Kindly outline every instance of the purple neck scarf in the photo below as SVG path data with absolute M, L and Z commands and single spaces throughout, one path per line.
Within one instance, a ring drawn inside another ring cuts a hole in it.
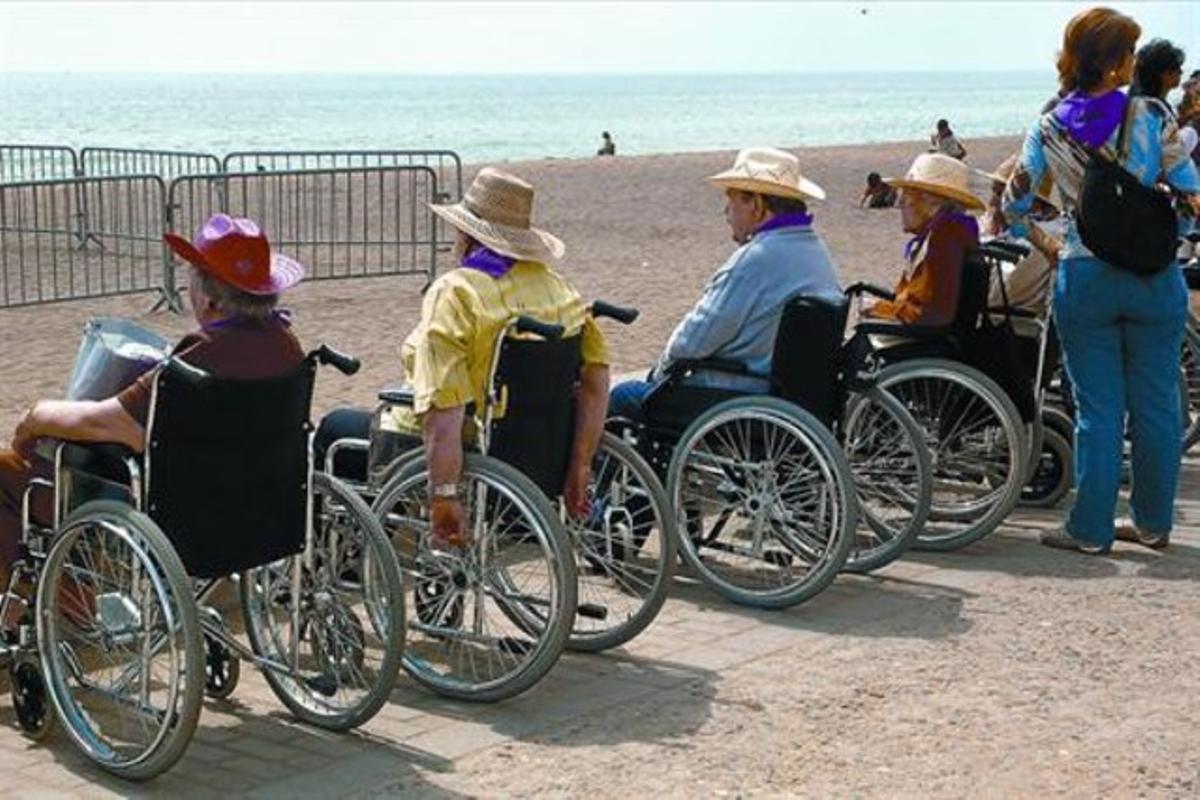
M 751 236 L 765 232 L 785 227 L 806 226 L 811 226 L 813 219 L 813 215 L 806 213 L 788 213 L 774 216 L 753 230 Z
M 233 315 L 202 324 L 201 329 L 205 331 L 220 330 L 247 324 L 258 324 L 259 321 L 243 315 Z M 292 313 L 290 309 L 276 308 L 265 321 L 285 327 L 291 327 Z
M 460 266 L 475 269 L 483 272 L 494 279 L 499 278 L 506 274 L 519 259 L 503 255 L 482 245 L 475 245 L 460 261 Z
M 1054 110 L 1054 116 L 1075 140 L 1091 148 L 1098 148 L 1104 145 L 1121 123 L 1128 103 L 1126 95 L 1116 90 L 1094 97 L 1077 90 L 1060 101 Z
M 973 217 L 964 213 L 945 211 L 940 211 L 925 225 L 923 229 L 907 242 L 904 249 L 904 256 L 907 261 L 911 261 L 914 256 L 935 228 L 947 222 L 954 222 L 965 225 L 972 233 L 976 241 L 979 236 L 979 230 L 977 220 Z

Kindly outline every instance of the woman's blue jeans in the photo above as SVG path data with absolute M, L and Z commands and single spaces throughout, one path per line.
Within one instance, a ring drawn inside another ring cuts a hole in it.
M 1059 266 L 1055 282 L 1054 314 L 1076 403 L 1075 450 L 1076 499 L 1065 528 L 1074 537 L 1106 547 L 1114 539 L 1114 517 L 1120 479 L 1127 413 L 1132 444 L 1133 487 L 1131 501 L 1134 523 L 1149 534 L 1167 534 L 1172 528 L 1174 499 L 1181 457 L 1180 354 L 1188 311 L 1188 293 L 1179 267 L 1174 265 L 1157 275 L 1142 278 L 1093 257 L 1066 258 Z

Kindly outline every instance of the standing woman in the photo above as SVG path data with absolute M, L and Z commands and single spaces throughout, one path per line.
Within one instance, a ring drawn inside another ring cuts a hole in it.
M 1132 81 L 1140 27 L 1134 20 L 1109 8 L 1094 8 L 1077 14 L 1067 25 L 1057 65 L 1064 98 L 1027 133 L 1018 166 L 1005 189 L 1004 212 L 1018 236 L 1027 234 L 1034 191 L 1048 169 L 1060 192 L 1066 217 L 1065 241 L 1060 249 L 1040 237 L 1030 239 L 1060 264 L 1054 288 L 1054 312 L 1076 401 L 1075 458 L 1077 497 L 1063 529 L 1042 534 L 1042 544 L 1092 554 L 1108 553 L 1115 537 L 1155 548 L 1166 547 L 1173 522 L 1173 505 L 1180 460 L 1181 428 L 1178 389 L 1179 357 L 1188 305 L 1187 290 L 1178 266 L 1172 263 L 1153 275 L 1142 276 L 1099 259 L 1081 241 L 1076 216 L 1084 171 L 1093 150 L 1105 151 L 1147 187 L 1162 179 L 1187 195 L 1187 203 L 1200 209 L 1200 176 L 1175 134 L 1147 96 L 1130 99 L 1118 89 Z M 1127 411 L 1133 448 L 1132 521 L 1114 524 Z M 1127 124 L 1125 152 L 1117 156 L 1122 120 Z

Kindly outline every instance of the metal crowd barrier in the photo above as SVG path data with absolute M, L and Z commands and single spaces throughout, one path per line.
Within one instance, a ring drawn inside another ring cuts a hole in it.
M 458 154 L 449 150 L 428 149 L 424 150 L 239 151 L 227 154 L 221 163 L 225 172 L 275 171 L 394 166 L 426 166 L 435 170 L 441 191 L 434 202 L 441 203 L 457 202 L 462 197 L 462 165 Z M 455 237 L 454 229 L 438 217 L 435 221 L 439 251 L 448 252 L 453 248 Z
M 161 238 L 165 225 L 166 184 L 156 174 L 100 178 L 79 178 L 0 184 L 0 307 L 7 307 L 162 290 L 165 253 Z
M 36 181 L 69 179 L 78 175 L 79 167 L 76 153 L 72 148 L 64 146 L 46 145 L 0 144 L 0 184 L 20 183 Z
M 175 178 L 168 187 L 167 228 L 188 237 L 212 214 L 222 212 L 256 219 L 270 235 L 273 245 L 306 265 L 306 280 L 420 274 L 430 282 L 435 278 L 438 241 L 435 218 L 426 205 L 439 197 L 438 175 L 431 166 L 398 166 L 226 173 Z M 174 300 L 178 298 L 174 264 L 168 260 L 163 284 Z
M 221 162 L 215 155 L 199 152 L 99 147 L 86 147 L 80 151 L 79 164 L 83 176 L 112 176 L 138 174 L 155 174 L 167 181 L 183 175 L 218 173 L 222 170 Z

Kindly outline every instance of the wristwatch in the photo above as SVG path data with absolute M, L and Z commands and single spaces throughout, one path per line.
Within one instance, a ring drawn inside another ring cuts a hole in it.
M 431 484 L 429 487 L 429 494 L 432 499 L 458 499 L 458 483 L 449 482 L 438 484 Z

